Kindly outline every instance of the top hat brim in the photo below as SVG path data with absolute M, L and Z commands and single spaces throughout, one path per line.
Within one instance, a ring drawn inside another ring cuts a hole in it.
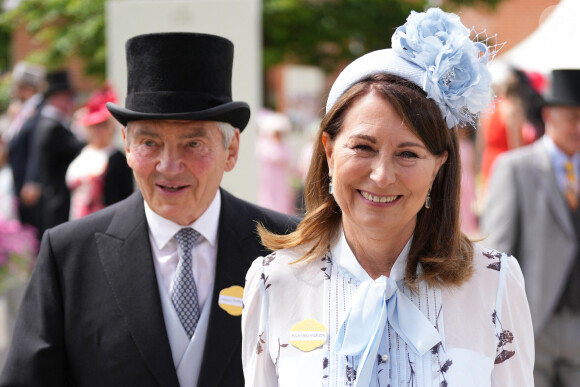
M 192 120 L 215 121 L 227 122 L 242 132 L 247 125 L 250 117 L 250 109 L 248 103 L 232 101 L 228 103 L 204 110 L 192 112 L 166 113 L 149 113 L 133 111 L 110 102 L 106 104 L 107 108 L 116 120 L 125 127 L 129 121 L 144 120 Z
M 545 105 L 550 106 L 561 106 L 576 107 L 580 107 L 580 100 L 571 98 L 566 98 L 555 96 L 554 97 L 551 93 L 547 93 L 544 97 L 544 99 Z

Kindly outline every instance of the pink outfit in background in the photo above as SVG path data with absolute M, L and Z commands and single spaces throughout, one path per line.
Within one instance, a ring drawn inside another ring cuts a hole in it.
M 468 139 L 460 139 L 461 175 L 460 215 L 461 230 L 469 236 L 476 236 L 479 230 L 478 222 L 478 218 L 474 211 L 476 196 L 475 169 L 475 148 L 472 142 Z
M 295 199 L 293 189 L 291 184 L 292 172 L 292 149 L 287 144 L 272 137 L 264 135 L 256 141 L 256 153 L 259 165 L 258 176 L 258 204 L 264 207 L 288 214 L 295 214 Z

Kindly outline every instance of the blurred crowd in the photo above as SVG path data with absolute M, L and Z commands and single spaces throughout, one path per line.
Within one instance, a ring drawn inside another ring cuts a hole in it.
M 0 120 L 0 216 L 5 219 L 16 219 L 35 228 L 40 238 L 44 230 L 67 220 L 82 217 L 128 196 L 134 189 L 132 174 L 126 163 L 123 152 L 116 144 L 115 139 L 119 128 L 106 109 L 106 102 L 116 102 L 116 93 L 108 84 L 96 90 L 79 106 L 79 99 L 66 71 L 46 72 L 42 66 L 20 61 L 10 74 L 12 83 L 12 101 Z M 480 120 L 478 128 L 469 127 L 461 128 L 460 147 L 463 160 L 461 216 L 463 231 L 474 238 L 480 236 L 479 220 L 486 194 L 486 188 L 495 160 L 500 153 L 532 143 L 543 135 L 544 127 L 542 115 L 542 95 L 548 83 L 546 77 L 538 73 L 527 73 L 517 68 L 510 68 L 495 74 L 494 91 L 497 98 Z M 255 146 L 258 165 L 257 203 L 263 206 L 288 214 L 301 215 L 304 211 L 302 192 L 312 151 L 313 139 L 318 129 L 320 118 L 304 126 L 297 125 L 283 112 L 261 109 L 256 118 L 258 132 Z
M 47 72 L 41 65 L 20 61 L 6 77 L 10 77 L 12 98 L 0 121 L 0 220 L 16 220 L 35 229 L 39 239 L 45 230 L 68 220 L 87 215 L 128 196 L 134 189 L 132 173 L 125 160 L 124 153 L 115 144 L 115 137 L 119 128 L 106 109 L 106 102 L 116 102 L 116 92 L 108 85 L 95 89 L 82 104 L 67 71 L 63 70 Z

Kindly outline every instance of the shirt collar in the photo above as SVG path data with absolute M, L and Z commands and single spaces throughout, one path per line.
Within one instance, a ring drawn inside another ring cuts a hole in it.
M 215 247 L 217 242 L 217 235 L 219 220 L 221 209 L 221 197 L 219 189 L 210 205 L 202 215 L 198 219 L 188 226 L 181 226 L 157 214 L 145 203 L 145 213 L 150 233 L 159 250 L 163 249 L 179 230 L 184 227 L 191 227 L 201 234 L 204 239 L 209 242 L 212 247 Z
M 36 107 L 42 100 L 42 95 L 38 93 L 37 93 L 24 102 L 22 103 L 22 107 Z
M 372 280 L 372 279 L 357 260 L 349 246 L 345 236 L 344 231 L 341 226 L 339 235 L 331 246 L 331 251 L 333 259 L 336 264 L 349 272 L 360 281 Z M 407 242 L 391 269 L 389 277 L 397 282 L 405 278 L 406 265 L 412 239 L 412 236 Z
M 571 158 L 558 147 L 551 138 L 550 136 L 544 134 L 543 138 L 543 142 L 553 162 L 553 166 L 563 166 L 566 162 L 571 161 L 576 168 L 580 165 L 580 153 L 578 152 L 574 154 L 572 158 Z
M 69 117 L 63 112 L 54 106 L 50 105 L 46 105 L 42 108 L 41 115 L 45 117 L 51 118 L 60 122 L 63 126 L 68 127 L 71 121 L 71 118 Z

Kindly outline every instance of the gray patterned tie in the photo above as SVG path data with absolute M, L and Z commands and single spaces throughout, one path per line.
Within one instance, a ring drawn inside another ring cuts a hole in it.
M 172 301 L 180 321 L 190 339 L 195 331 L 200 315 L 200 309 L 195 281 L 193 277 L 192 266 L 192 249 L 200 234 L 192 228 L 183 228 L 175 235 L 178 245 L 179 262 L 176 270 Z

